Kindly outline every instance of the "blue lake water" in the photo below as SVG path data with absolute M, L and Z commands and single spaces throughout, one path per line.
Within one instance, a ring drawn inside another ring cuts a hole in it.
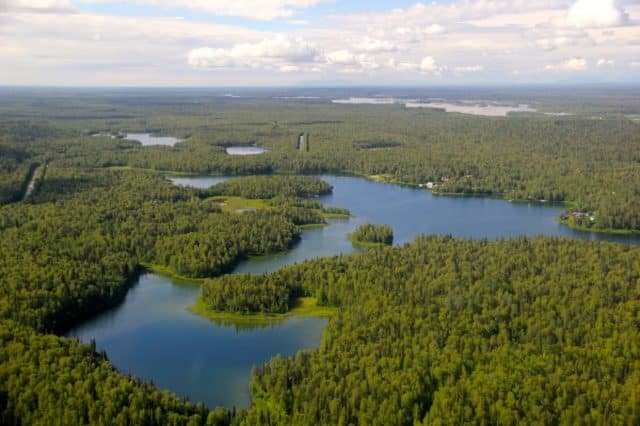
M 173 146 L 181 140 L 174 137 L 166 136 L 155 136 L 148 133 L 127 133 L 124 139 L 138 141 L 144 146 L 160 145 L 167 146 Z
M 277 354 L 292 355 L 300 349 L 318 347 L 327 318 L 290 318 L 281 322 L 256 328 L 247 328 L 215 323 L 192 314 L 188 310 L 199 293 L 199 287 L 153 274 L 144 274 L 129 292 L 124 302 L 117 307 L 81 324 L 67 334 L 85 341 L 95 339 L 98 348 L 106 350 L 110 360 L 122 371 L 153 381 L 160 387 L 212 406 L 247 406 L 250 402 L 249 384 L 251 367 L 264 362 Z M 620 236 L 576 231 L 557 223 L 556 218 L 564 209 L 558 206 L 514 203 L 492 198 L 434 196 L 429 191 L 374 182 L 355 177 L 320 176 L 335 187 L 333 193 L 319 199 L 325 204 L 350 208 L 354 218 L 329 220 L 328 226 L 304 231 L 298 244 L 290 251 L 281 255 L 252 259 L 237 266 L 235 273 L 258 273 L 276 270 L 283 266 L 315 257 L 356 251 L 346 236 L 360 224 L 367 222 L 390 224 L 394 229 L 395 244 L 408 243 L 420 234 L 433 233 L 475 238 L 505 238 L 523 235 L 552 235 L 639 244 L 640 236 Z M 176 184 L 204 188 L 223 181 L 224 177 L 180 177 L 170 179 Z

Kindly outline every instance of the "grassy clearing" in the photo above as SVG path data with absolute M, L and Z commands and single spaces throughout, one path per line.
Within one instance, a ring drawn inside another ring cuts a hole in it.
M 375 175 L 370 175 L 364 176 L 367 178 L 373 181 L 383 183 L 396 183 L 396 179 L 391 175 L 387 174 L 379 174 Z

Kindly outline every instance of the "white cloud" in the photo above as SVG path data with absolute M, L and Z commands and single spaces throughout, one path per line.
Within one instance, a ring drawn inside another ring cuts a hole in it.
M 402 72 L 413 72 L 418 71 L 419 67 L 418 63 L 408 62 L 396 62 L 394 58 L 391 58 L 387 63 L 388 67 L 394 70 Z
M 562 36 L 557 36 L 559 37 L 543 38 L 537 39 L 535 42 L 538 47 L 545 50 L 554 50 L 560 47 L 566 46 L 572 44 L 572 40 L 570 37 Z
M 386 40 L 375 39 L 370 37 L 365 37 L 352 45 L 354 48 L 361 51 L 374 53 L 385 52 L 389 52 L 397 50 L 396 46 L 392 43 Z
M 234 16 L 254 19 L 259 20 L 272 20 L 278 18 L 293 16 L 297 10 L 302 9 L 309 8 L 328 0 L 239 0 L 235 1 L 231 0 L 134 0 L 135 3 L 166 8 L 170 8 L 189 9 L 198 12 L 221 16 Z M 127 1 L 121 0 L 83 0 L 84 3 L 121 3 L 126 5 Z M 46 0 L 35 0 L 38 1 L 48 1 Z
M 445 31 L 444 27 L 438 24 L 433 24 L 428 26 L 422 31 L 426 34 L 432 35 L 435 34 L 440 34 L 444 32 Z
M 326 59 L 329 64 L 346 65 L 356 65 L 357 61 L 353 53 L 345 49 L 335 51 L 331 52 L 326 55 Z
M 632 61 L 630 64 L 631 67 L 636 68 L 640 68 L 640 61 Z
M 470 66 L 463 66 L 455 67 L 454 70 L 457 73 L 463 74 L 468 73 L 474 73 L 479 72 L 484 70 L 484 67 L 480 65 L 474 65 Z
M 193 49 L 188 53 L 188 62 L 191 67 L 200 69 L 228 67 L 233 65 L 233 62 L 229 54 L 229 52 L 224 49 L 214 49 L 207 47 L 203 47 L 199 48 Z
M 583 58 L 572 58 L 568 60 L 559 64 L 553 64 L 545 66 L 545 70 L 550 71 L 583 71 L 587 70 L 588 66 L 587 61 Z
M 281 68 L 289 66 L 293 63 L 311 63 L 319 58 L 320 53 L 314 46 L 301 37 L 295 38 L 280 34 L 271 38 L 266 38 L 256 43 L 243 43 L 237 44 L 230 48 L 218 48 L 202 47 L 191 50 L 188 55 L 188 62 L 191 67 L 201 69 L 230 68 L 249 68 L 268 67 L 276 65 Z
M 365 70 L 372 71 L 376 70 L 380 68 L 380 66 L 376 60 L 372 57 L 365 55 L 359 55 L 358 54 L 357 59 L 359 66 Z
M 615 61 L 611 59 L 606 59 L 602 58 L 597 61 L 597 67 L 609 66 L 613 66 L 615 63 Z
M 430 56 L 426 56 L 421 60 L 419 68 L 421 73 L 426 74 L 430 73 L 435 75 L 439 75 L 445 68 L 437 64 L 434 58 Z
M 324 58 L 327 65 L 332 66 L 334 70 L 343 73 L 359 73 L 365 71 L 374 71 L 380 68 L 380 66 L 375 57 L 367 54 L 355 54 L 349 50 L 342 49 L 327 53 Z
M 615 0 L 578 0 L 569 8 L 568 23 L 577 27 L 585 28 L 602 27 L 610 27 L 622 25 L 628 20 L 628 16 L 622 7 L 618 6 Z
M 424 1 L 405 8 L 373 12 L 361 11 L 344 16 L 334 11 L 327 15 L 301 16 L 285 17 L 325 0 L 248 0 L 235 2 L 212 0 L 0 0 L 0 73 L 5 84 L 135 84 L 140 81 L 157 85 L 240 84 L 248 78 L 260 85 L 308 81 L 308 72 L 319 73 L 314 80 L 334 81 L 339 73 L 360 74 L 351 80 L 360 83 L 418 83 L 421 73 L 435 76 L 450 73 L 456 76 L 456 83 L 484 81 L 494 83 L 513 81 L 542 83 L 570 77 L 569 71 L 581 71 L 580 77 L 601 79 L 605 70 L 613 70 L 611 60 L 618 66 L 606 77 L 612 81 L 638 81 L 637 43 L 640 38 L 640 2 L 636 0 L 599 0 L 606 11 L 614 10 L 614 14 L 597 13 L 596 19 L 578 8 L 577 0 L 472 0 Z M 156 11 L 159 16 L 126 16 L 84 12 L 80 5 L 92 2 L 115 3 L 105 10 L 127 11 L 131 4 L 146 5 L 145 10 Z M 264 19 L 284 18 L 276 25 L 261 25 L 245 20 L 234 20 L 234 25 L 219 25 L 209 15 L 234 15 L 247 18 Z M 216 69 L 215 75 L 193 71 L 198 69 Z M 185 18 L 160 17 L 174 12 Z M 458 64 L 449 69 L 443 64 Z M 513 69 L 521 72 L 516 78 Z
M 41 13 L 59 13 L 72 12 L 74 9 L 71 0 L 0 0 L 0 12 L 4 10 L 18 12 Z
M 289 72 L 297 72 L 301 70 L 302 69 L 298 66 L 294 65 L 285 65 L 287 64 L 280 66 L 279 70 L 282 72 L 288 73 Z

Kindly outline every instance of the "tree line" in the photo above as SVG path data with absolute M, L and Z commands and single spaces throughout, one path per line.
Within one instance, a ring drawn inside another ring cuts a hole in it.
M 35 161 L 55 160 L 64 166 L 86 168 L 127 167 L 222 175 L 354 173 L 361 175 L 383 175 L 393 181 L 423 186 L 430 182 L 437 193 L 484 194 L 525 201 L 569 202 L 571 209 L 588 212 L 595 217 L 586 226 L 596 229 L 640 230 L 638 191 L 640 184 L 640 124 L 621 116 L 580 114 L 573 116 L 516 115 L 508 117 L 481 117 L 391 106 L 334 105 L 321 102 L 296 103 L 252 99 L 223 103 L 181 105 L 178 110 L 161 104 L 143 111 L 125 103 L 109 104 L 112 109 L 123 114 L 121 118 L 85 117 L 81 106 L 87 106 L 85 100 L 65 112 L 55 114 L 46 106 L 36 110 L 33 115 L 62 115 L 44 124 L 34 124 L 35 119 L 12 122 L 3 129 L 8 143 L 17 144 Z M 144 146 L 132 141 L 89 136 L 93 131 L 117 133 L 123 130 L 148 131 L 189 138 L 173 147 Z M 230 145 L 256 143 L 269 149 L 264 155 L 242 156 L 227 155 L 224 148 Z M 301 133 L 314 133 L 314 148 L 309 152 L 299 152 L 292 143 Z

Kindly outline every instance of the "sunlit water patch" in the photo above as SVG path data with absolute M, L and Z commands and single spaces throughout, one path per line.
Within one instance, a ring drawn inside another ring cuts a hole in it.
M 225 181 L 229 179 L 229 177 L 217 176 L 168 176 L 167 178 L 174 184 L 178 186 L 189 187 L 200 189 L 206 189 L 217 184 Z
M 226 147 L 226 153 L 230 155 L 242 156 L 253 155 L 257 155 L 265 153 L 267 151 L 265 148 L 252 146 L 236 146 L 232 147 Z
M 355 97 L 351 97 L 346 99 L 336 99 L 332 100 L 332 103 L 339 104 L 352 104 L 375 105 L 389 105 L 399 102 L 394 98 L 387 98 Z
M 177 143 L 182 141 L 177 138 L 169 136 L 155 136 L 148 133 L 127 133 L 124 139 L 140 142 L 144 146 L 162 145 L 163 146 L 173 146 Z
M 423 108 L 442 109 L 448 112 L 453 112 L 474 115 L 505 117 L 510 113 L 515 112 L 536 112 L 536 109 L 524 104 L 516 105 L 500 105 L 492 103 L 479 103 L 475 104 L 469 103 L 462 103 L 458 104 L 441 102 L 407 102 L 405 104 L 406 108 Z

